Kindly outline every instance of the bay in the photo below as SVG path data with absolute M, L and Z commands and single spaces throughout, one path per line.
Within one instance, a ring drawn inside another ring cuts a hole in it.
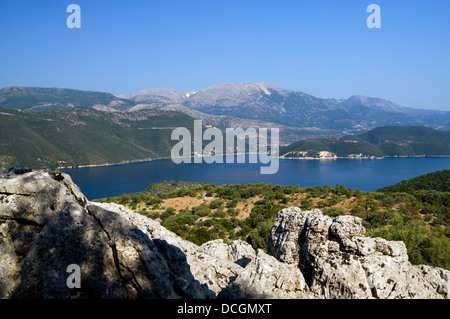
M 165 181 L 185 181 L 206 182 L 220 185 L 229 184 L 261 183 L 285 185 L 298 185 L 302 187 L 330 185 L 334 187 L 338 184 L 365 191 L 373 191 L 385 186 L 391 185 L 410 178 L 436 171 L 450 168 L 450 157 L 410 157 L 406 158 L 360 159 L 306 160 L 280 159 L 278 173 L 270 175 L 260 175 L 260 167 L 265 164 L 235 163 L 218 163 L 208 164 L 204 163 L 178 164 L 173 163 L 171 159 L 163 159 L 141 162 L 105 166 L 70 168 L 60 170 L 70 175 L 74 181 L 89 200 L 115 196 L 144 190 L 149 184 Z

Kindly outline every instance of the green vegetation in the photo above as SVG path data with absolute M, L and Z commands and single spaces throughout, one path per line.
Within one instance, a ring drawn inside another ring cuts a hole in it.
M 46 110 L 59 109 L 67 107 L 91 107 L 97 105 L 109 105 L 113 103 L 116 109 L 125 110 L 137 104 L 133 101 L 119 98 L 109 93 L 102 92 L 86 91 L 71 89 L 49 88 L 13 86 L 0 89 L 0 108 L 10 109 L 31 110 Z
M 280 154 L 282 155 L 297 151 L 326 151 L 334 153 L 339 157 L 347 157 L 352 154 L 363 154 L 367 156 L 381 157 L 386 156 L 407 156 L 430 155 L 450 155 L 450 131 L 441 131 L 429 128 L 416 126 L 382 126 L 360 135 L 351 136 L 351 135 L 338 138 L 308 139 L 295 142 L 287 146 L 280 148 Z
M 181 182 L 164 182 L 152 185 L 143 192 L 98 200 L 123 204 L 142 214 L 159 221 L 164 226 L 183 238 L 200 245 L 210 240 L 221 238 L 226 242 L 238 239 L 245 240 L 255 248 L 266 250 L 270 230 L 277 212 L 285 207 L 298 206 L 305 210 L 315 208 L 321 209 L 323 213 L 332 217 L 345 214 L 353 215 L 362 218 L 368 236 L 404 241 L 407 247 L 410 261 L 414 264 L 422 263 L 450 269 L 450 193 L 433 190 L 410 190 L 406 192 L 365 192 L 348 188 L 342 185 L 304 188 L 297 186 L 284 186 L 268 184 L 219 185 Z
M 186 191 L 185 195 L 189 193 L 190 190 L 194 190 L 202 187 L 209 184 L 205 183 L 195 182 L 173 181 L 164 181 L 166 182 L 155 183 L 150 185 L 143 191 L 140 193 L 150 196 L 159 194 L 160 197 L 168 196 L 168 194 L 176 194 L 178 198 L 178 196 L 185 196 L 181 194 Z
M 371 156 L 381 157 L 385 154 L 377 146 L 360 139 L 354 136 L 347 136 L 340 138 L 316 139 L 311 139 L 295 142 L 287 146 L 280 149 L 280 155 L 295 151 L 326 151 L 334 153 L 339 157 L 346 157 L 352 154 L 365 154 Z
M 34 168 L 52 168 L 70 166 L 115 163 L 153 158 L 169 157 L 171 149 L 176 142 L 171 140 L 171 132 L 173 127 L 193 127 L 193 119 L 185 114 L 177 112 L 154 110 L 143 110 L 131 113 L 103 112 L 90 108 L 72 108 L 62 110 L 42 112 L 28 112 L 0 109 L 0 163 L 4 166 L 26 166 Z
M 431 191 L 434 190 L 442 192 L 450 192 L 450 169 L 446 169 L 448 170 L 444 170 L 423 175 L 404 181 L 402 181 L 394 185 L 389 186 L 379 189 L 379 191 L 392 192 L 405 192 L 415 190 L 427 190 Z

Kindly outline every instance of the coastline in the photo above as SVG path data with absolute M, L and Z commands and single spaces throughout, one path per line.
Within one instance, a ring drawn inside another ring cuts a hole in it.
M 62 169 L 84 168 L 93 167 L 98 167 L 120 165 L 135 163 L 144 162 L 149 162 L 155 160 L 164 159 L 168 159 L 171 157 L 162 157 L 160 158 L 150 158 L 142 159 L 130 160 L 114 163 L 91 164 L 78 165 L 70 166 L 62 166 L 55 168 L 59 170 Z
M 412 155 L 402 156 L 399 155 L 395 156 L 389 156 L 377 157 L 373 156 L 363 157 L 357 157 L 353 156 L 349 157 L 324 157 L 320 158 L 316 157 L 286 157 L 278 156 L 273 158 L 292 160 L 329 160 L 344 159 L 367 160 L 380 160 L 386 158 L 404 158 L 437 157 L 450 157 L 450 155 Z M 157 158 L 151 158 L 131 160 L 124 161 L 116 163 L 89 164 L 82 165 L 66 166 L 60 166 L 55 169 L 59 170 L 64 169 L 83 168 L 98 167 L 103 167 L 143 162 L 148 162 L 156 160 L 166 159 L 170 159 L 172 157 L 159 157 Z M 239 155 L 244 155 L 242 154 L 236 154 Z
M 388 158 L 413 158 L 440 157 L 450 157 L 450 155 L 388 155 L 380 157 L 372 156 L 359 157 L 355 156 L 339 157 L 321 157 L 323 158 L 317 157 L 277 157 L 280 159 L 301 160 L 327 160 L 344 159 L 375 160 L 383 159 Z

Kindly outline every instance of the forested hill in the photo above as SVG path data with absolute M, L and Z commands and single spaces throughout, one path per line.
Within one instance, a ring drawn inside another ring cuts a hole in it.
M 20 86 L 11 86 L 0 89 L 0 108 L 10 109 L 33 110 L 47 110 L 77 107 L 92 107 L 98 105 L 108 106 L 117 110 L 125 110 L 137 104 L 133 101 L 117 97 L 112 94 L 104 92 L 89 91 L 75 90 L 77 89 L 55 88 L 27 87 Z
M 122 162 L 167 157 L 176 141 L 171 141 L 172 128 L 179 127 L 193 128 L 193 118 L 185 114 L 179 112 L 155 110 L 145 110 L 129 113 L 99 111 L 92 108 L 72 108 L 53 111 L 29 112 L 0 109 L 0 163 L 4 166 L 28 166 L 34 168 L 52 168 L 64 166 L 90 165 Z
M 371 157 L 394 156 L 450 155 L 450 131 L 444 131 L 418 126 L 383 126 L 371 130 L 365 133 L 358 135 L 349 135 L 338 138 L 316 139 L 309 139 L 298 141 L 280 149 L 280 154 L 284 157 L 292 158 L 311 157 L 319 157 L 318 153 L 324 151 L 329 152 L 328 156 L 347 157 Z
M 379 191 L 392 192 L 408 192 L 412 190 L 433 190 L 443 192 L 450 192 L 450 169 L 447 169 L 419 176 L 408 180 L 402 181 L 394 185 L 388 186 L 380 189 Z

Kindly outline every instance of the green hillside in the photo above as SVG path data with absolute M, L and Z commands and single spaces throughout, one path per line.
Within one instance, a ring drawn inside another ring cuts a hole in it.
M 13 86 L 0 89 L 0 108 L 10 109 L 33 110 L 48 110 L 59 109 L 67 107 L 91 107 L 95 105 L 107 105 L 119 110 L 125 110 L 137 104 L 133 101 L 119 98 L 109 93 L 101 92 L 76 90 L 74 89 L 48 88 L 32 87 Z
M 34 168 L 113 163 L 142 159 L 168 157 L 172 146 L 177 142 L 170 140 L 171 132 L 174 127 L 185 127 L 192 128 L 194 119 L 182 113 L 156 110 L 146 110 L 130 113 L 117 113 L 103 112 L 90 108 L 72 108 L 62 110 L 43 112 L 28 112 L 0 109 L 0 163 L 5 166 L 29 166 Z
M 379 127 L 360 135 L 360 138 L 378 146 L 386 156 L 426 155 L 450 155 L 450 131 L 442 131 L 425 127 L 415 126 L 385 126 L 383 127 Z
M 383 126 L 360 135 L 350 136 L 346 136 L 339 138 L 317 139 L 308 139 L 295 142 L 280 149 L 280 154 L 285 155 L 291 152 L 302 151 L 327 151 L 332 152 L 339 157 L 347 157 L 353 154 L 361 154 L 378 157 L 387 156 L 410 156 L 433 155 L 450 155 L 450 131 L 442 131 L 425 127 L 413 126 Z
M 431 190 L 443 192 L 450 192 L 450 169 L 448 169 L 419 176 L 408 180 L 402 181 L 394 185 L 389 186 L 379 189 L 379 191 L 390 192 L 409 192 L 412 190 Z

